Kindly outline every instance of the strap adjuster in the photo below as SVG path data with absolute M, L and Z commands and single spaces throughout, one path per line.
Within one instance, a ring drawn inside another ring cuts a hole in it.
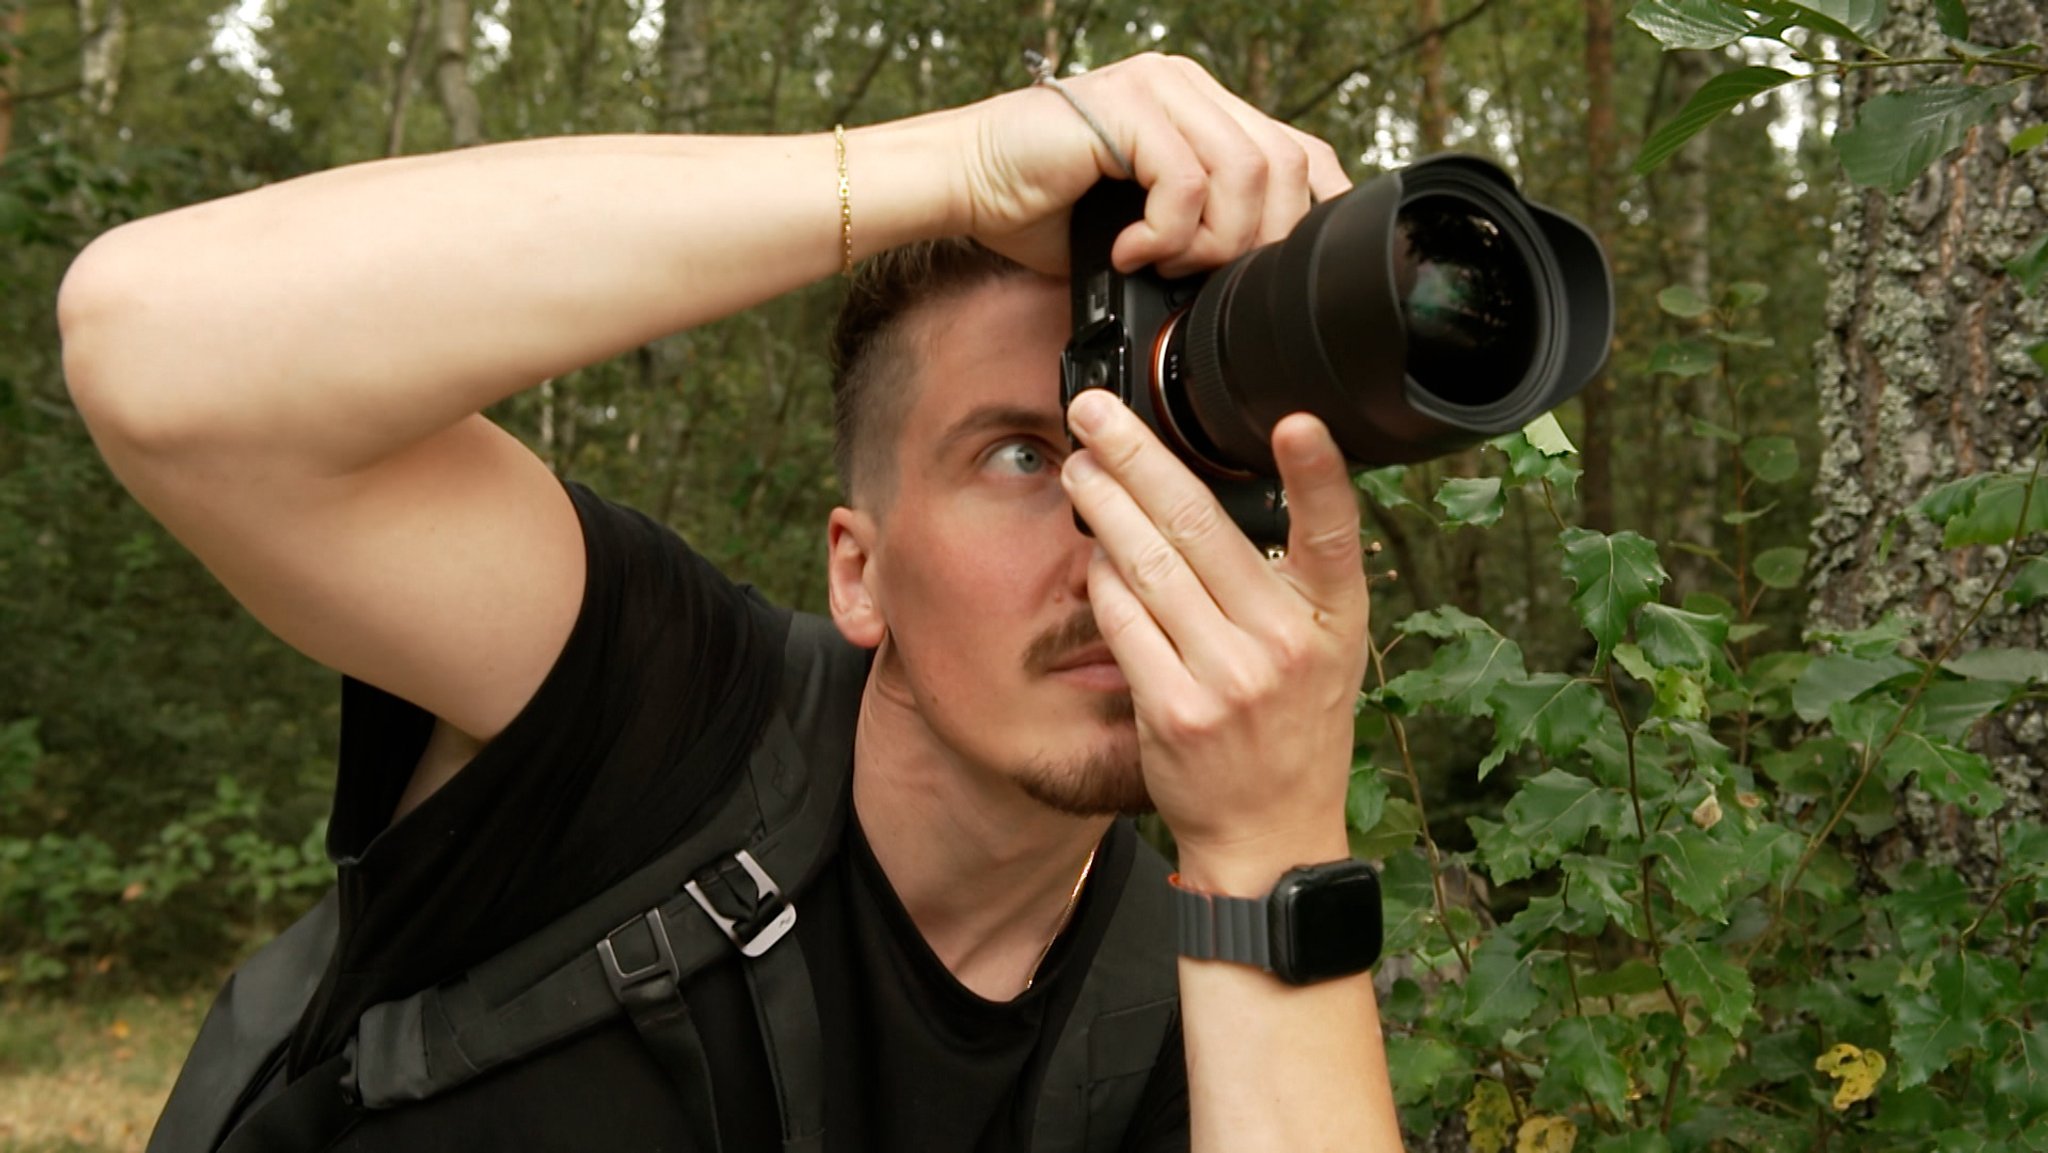
M 770 876 L 748 851 L 739 850 L 732 857 L 754 883 L 757 893 L 752 908 L 739 910 L 735 916 L 728 916 L 719 909 L 696 878 L 687 882 L 683 888 L 744 956 L 752 958 L 761 956 L 788 934 L 795 924 L 796 911 Z M 730 864 L 722 863 L 699 875 L 717 877 L 722 883 L 716 887 L 727 893 L 736 892 L 728 876 Z
M 659 976 L 667 976 L 672 985 L 680 985 L 681 973 L 658 908 L 647 911 L 642 917 L 624 922 L 595 946 L 603 964 L 604 974 L 615 996 L 623 1001 L 628 990 Z M 619 935 L 637 926 L 644 926 L 652 940 L 656 957 L 654 961 L 628 972 L 621 967 L 613 941 Z

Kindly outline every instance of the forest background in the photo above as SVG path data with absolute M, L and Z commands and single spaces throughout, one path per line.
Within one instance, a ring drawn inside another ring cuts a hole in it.
M 2048 128 L 2041 9 L 2019 0 L 1439 0 L 932 3 L 927 0 L 0 0 L 0 1015 L 41 1029 L 0 1030 L 0 1146 L 132 1145 L 138 1135 L 39 1122 L 71 1032 L 126 1041 L 135 999 L 180 1005 L 144 1088 L 160 1096 L 194 997 L 330 883 L 322 843 L 337 717 L 336 679 L 272 641 L 109 478 L 65 393 L 53 310 L 58 281 L 84 244 L 122 221 L 349 162 L 542 135 L 601 132 L 808 132 L 966 102 L 1025 82 L 1025 47 L 1071 71 L 1147 49 L 1193 55 L 1250 102 L 1333 141 L 1357 180 L 1446 148 L 1494 156 L 1538 199 L 1586 220 L 1609 250 L 1619 305 L 1608 370 L 1559 415 L 1567 438 L 1518 435 L 1437 461 L 1362 475 L 1376 576 L 1377 662 L 1361 708 L 1351 814 L 1358 852 L 1384 863 L 1389 956 L 1380 973 L 1397 1089 L 1413 1147 L 1538 1150 L 2048 1148 L 2048 964 L 2042 637 L 2048 500 L 2036 500 L 2048 365 Z M 546 383 L 492 412 L 557 470 L 671 523 L 722 567 L 791 605 L 820 608 L 823 514 L 834 503 L 824 340 L 840 289 L 829 283 Z

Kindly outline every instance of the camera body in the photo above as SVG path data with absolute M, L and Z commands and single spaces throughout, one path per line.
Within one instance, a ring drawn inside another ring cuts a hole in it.
M 1144 189 L 1132 182 L 1102 181 L 1073 208 L 1071 235 L 1072 336 L 1062 355 L 1062 409 L 1085 388 L 1109 388 L 1209 485 L 1224 509 L 1254 542 L 1270 548 L 1284 546 L 1289 531 L 1285 495 L 1277 476 L 1263 476 L 1214 461 L 1194 444 L 1202 432 L 1183 428 L 1168 390 L 1185 378 L 1186 342 L 1173 340 L 1210 274 L 1167 279 L 1148 267 L 1126 274 L 1114 268 L 1109 252 L 1119 232 L 1143 216 Z

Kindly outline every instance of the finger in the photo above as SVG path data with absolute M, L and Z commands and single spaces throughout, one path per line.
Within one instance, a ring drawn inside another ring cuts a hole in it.
M 1130 686 L 1134 702 L 1184 699 L 1198 687 L 1169 638 L 1105 553 L 1099 549 L 1090 564 L 1087 577 L 1091 608 L 1098 628 Z
M 1193 61 L 1182 61 L 1191 86 L 1217 103 L 1253 141 L 1265 158 L 1266 186 L 1263 192 L 1263 214 L 1254 244 L 1270 243 L 1285 238 L 1312 205 L 1309 180 L 1310 158 L 1304 142 L 1314 139 L 1268 116 L 1264 112 L 1230 91 Z
M 1184 135 L 1201 160 L 1210 180 L 1202 231 L 1187 253 L 1166 263 L 1161 271 L 1174 275 L 1227 262 L 1259 242 L 1271 166 L 1269 156 L 1259 137 L 1224 105 L 1192 83 L 1178 70 L 1159 79 L 1159 95 L 1177 129 Z
M 1273 430 L 1272 445 L 1285 488 L 1290 517 L 1289 552 L 1281 568 L 1306 598 L 1320 610 L 1345 618 L 1364 609 L 1366 584 L 1359 535 L 1360 523 L 1358 503 L 1341 453 L 1321 421 L 1303 412 L 1285 417 Z
M 1093 454 L 1084 449 L 1069 456 L 1062 469 L 1062 480 L 1070 499 L 1125 582 L 1192 669 L 1205 671 L 1228 667 L 1228 645 L 1240 634 L 1225 617 L 1211 593 L 1182 554 L 1177 551 L 1120 483 L 1100 466 Z
M 1140 125 L 1129 144 L 1135 179 L 1147 189 L 1143 218 L 1126 227 L 1112 245 L 1111 256 L 1114 266 L 1126 272 L 1170 259 L 1192 246 L 1201 227 L 1210 189 L 1209 175 L 1198 153 L 1161 111 L 1139 116 Z
M 1135 505 L 1133 509 L 1175 554 L 1182 558 L 1226 619 L 1251 632 L 1280 619 L 1290 599 L 1261 555 L 1225 513 L 1212 491 L 1160 442 L 1144 422 L 1107 392 L 1092 390 L 1102 395 L 1077 397 L 1069 409 L 1069 422 L 1091 458 L 1114 478 L 1118 491 Z
M 1286 125 L 1286 130 L 1302 148 L 1309 164 L 1308 181 L 1311 191 L 1318 202 L 1330 200 L 1350 190 L 1354 185 L 1344 169 L 1340 158 L 1328 141 Z

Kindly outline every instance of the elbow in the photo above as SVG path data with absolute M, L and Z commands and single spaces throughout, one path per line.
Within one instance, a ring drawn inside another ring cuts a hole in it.
M 174 390 L 150 349 L 151 314 L 161 306 L 147 286 L 160 279 L 134 251 L 129 225 L 97 237 L 74 259 L 59 288 L 56 308 L 65 380 L 72 402 L 104 451 L 119 445 L 150 452 L 171 447 L 184 438 L 179 429 L 192 423 L 179 415 Z

